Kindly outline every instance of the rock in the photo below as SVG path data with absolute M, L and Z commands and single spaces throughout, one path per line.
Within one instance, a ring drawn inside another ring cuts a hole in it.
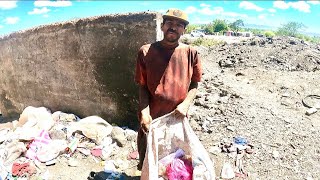
M 282 96 L 283 97 L 290 97 L 290 94 L 286 92 L 287 93 L 283 93 Z
M 127 141 L 127 138 L 126 138 L 124 130 L 121 128 L 116 126 L 114 127 L 113 128 L 111 134 L 112 139 L 113 139 L 118 143 L 116 144 L 120 147 L 126 146 L 125 145 Z
M 298 43 L 296 41 L 292 40 L 290 40 L 289 44 L 293 45 L 297 45 Z
M 77 167 L 79 164 L 77 160 L 76 159 L 70 158 L 68 161 L 68 166 L 73 167 Z
M 55 164 L 56 163 L 56 159 L 52 159 L 54 160 L 47 161 L 45 164 L 46 166 L 50 166 Z
M 63 132 L 65 131 L 59 130 L 51 130 L 50 132 L 49 130 L 49 135 L 51 139 L 56 140 L 66 140 L 67 135 L 65 135 L 67 134 Z
M 275 149 L 272 153 L 272 157 L 275 159 L 278 159 L 280 155 L 281 154 L 277 151 Z
M 124 130 L 126 138 L 128 141 L 135 141 L 137 138 L 137 132 L 133 130 L 129 129 L 126 129 Z
M 233 132 L 234 132 L 236 128 L 233 126 L 227 126 L 227 129 Z
M 217 146 L 214 146 L 210 147 L 208 151 L 211 153 L 216 155 L 221 152 L 221 148 Z
M 310 116 L 311 115 L 317 112 L 317 108 L 313 107 L 314 108 L 310 108 L 306 111 L 306 115 Z

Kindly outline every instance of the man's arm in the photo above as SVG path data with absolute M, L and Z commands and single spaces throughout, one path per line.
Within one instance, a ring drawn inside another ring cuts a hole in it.
M 140 84 L 139 89 L 139 117 L 140 125 L 145 132 L 147 132 L 149 129 L 150 122 L 152 121 L 152 116 L 151 118 L 149 104 L 150 94 L 148 88 L 145 86 L 141 86 Z
M 178 118 L 182 118 L 186 116 L 190 106 L 192 103 L 196 95 L 198 86 L 198 82 L 195 82 L 191 81 L 188 92 L 187 96 L 183 102 L 178 105 L 175 111 L 176 116 L 178 116 Z

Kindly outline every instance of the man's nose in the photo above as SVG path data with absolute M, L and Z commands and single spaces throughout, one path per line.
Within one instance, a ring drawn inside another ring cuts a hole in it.
M 179 29 L 177 28 L 177 24 L 175 23 L 173 24 L 172 24 L 170 28 L 174 30 L 175 30 Z

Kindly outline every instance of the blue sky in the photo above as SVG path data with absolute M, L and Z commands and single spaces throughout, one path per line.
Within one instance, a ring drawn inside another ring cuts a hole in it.
M 16 1 L 13 0 L 5 1 L 0 0 L 0 35 L 8 34 L 20 30 L 28 29 L 36 26 L 85 17 L 108 14 L 131 12 L 150 11 L 155 11 L 163 13 L 169 8 L 178 8 L 186 11 L 189 16 L 189 20 L 191 24 L 200 24 L 212 22 L 215 19 L 225 19 L 231 22 L 241 18 L 247 24 L 252 24 L 279 27 L 280 25 L 290 21 L 300 22 L 307 26 L 306 32 L 320 33 L 320 0 L 304 1 L 229 1 L 225 0 L 213 1 L 126 1 L 95 1 L 91 0 L 63 1 L 49 1 L 45 0 L 37 1 L 26 0 Z

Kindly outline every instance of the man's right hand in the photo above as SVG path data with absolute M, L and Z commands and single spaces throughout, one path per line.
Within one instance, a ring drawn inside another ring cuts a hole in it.
M 141 127 L 144 132 L 147 133 L 149 130 L 150 124 L 152 120 L 152 118 L 149 113 L 143 113 L 141 114 L 140 125 Z

